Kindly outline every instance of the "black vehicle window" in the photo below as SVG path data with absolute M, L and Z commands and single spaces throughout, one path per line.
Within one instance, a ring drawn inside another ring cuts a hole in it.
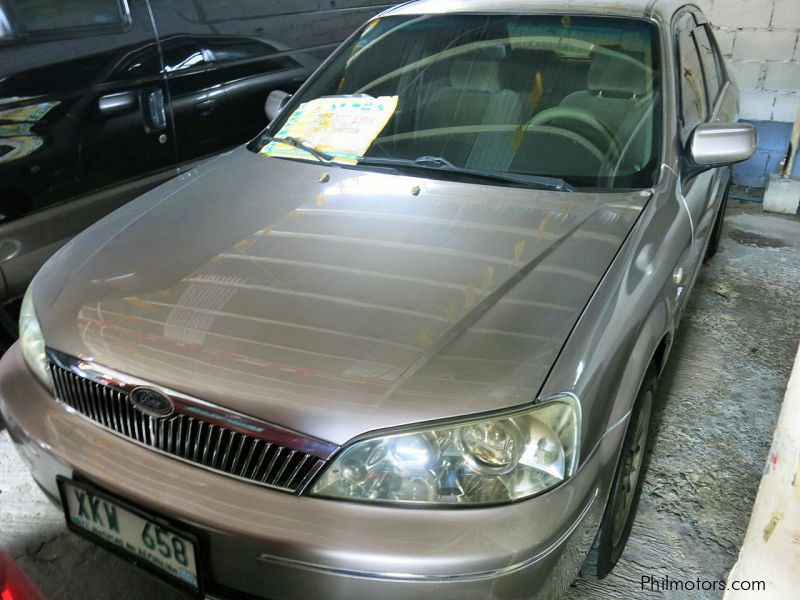
M 246 38 L 209 38 L 204 41 L 211 52 L 212 58 L 215 63 L 239 63 L 270 58 L 270 70 L 277 70 L 295 68 L 301 65 L 288 56 L 272 56 L 279 51 L 272 45 L 258 40 Z
M 147 47 L 132 54 L 125 58 L 115 69 L 109 80 L 136 80 L 142 78 L 150 78 L 155 73 L 160 73 L 162 69 L 161 57 L 155 44 L 151 44 Z M 206 64 L 205 56 L 198 43 L 190 39 L 172 39 L 163 43 L 162 50 L 164 61 L 164 69 L 166 73 L 175 73 Z
M 12 0 L 16 8 L 14 12 L 19 16 L 25 31 L 35 33 L 77 28 L 119 26 L 123 24 L 123 11 L 119 0 Z
M 678 43 L 681 111 L 682 123 L 682 141 L 685 143 L 696 126 L 706 121 L 708 117 L 708 107 L 701 64 L 692 33 L 689 29 L 681 29 L 678 34 Z
M 723 80 L 722 69 L 715 45 L 710 36 L 711 34 L 704 25 L 695 29 L 694 34 L 697 47 L 698 48 L 703 67 L 708 95 L 712 106 L 718 97 L 721 89 Z

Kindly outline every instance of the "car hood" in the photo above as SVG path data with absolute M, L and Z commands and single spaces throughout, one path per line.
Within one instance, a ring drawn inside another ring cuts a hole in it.
M 458 183 L 262 157 L 241 149 L 218 158 L 149 193 L 96 224 L 61 250 L 36 278 L 33 295 L 48 347 L 242 413 L 339 444 L 365 431 L 508 408 L 534 400 L 567 337 L 650 196 L 644 192 L 609 194 L 565 193 Z

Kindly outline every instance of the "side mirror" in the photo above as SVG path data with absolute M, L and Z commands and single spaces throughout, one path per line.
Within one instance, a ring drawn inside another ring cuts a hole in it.
M 265 112 L 268 119 L 271 122 L 276 119 L 284 107 L 292 97 L 292 95 L 284 91 L 274 90 L 269 95 L 265 105 Z
M 729 165 L 747 160 L 754 155 L 757 145 L 757 131 L 753 125 L 745 123 L 736 124 L 701 124 L 693 132 L 688 145 L 688 157 L 695 165 L 703 167 L 712 167 Z

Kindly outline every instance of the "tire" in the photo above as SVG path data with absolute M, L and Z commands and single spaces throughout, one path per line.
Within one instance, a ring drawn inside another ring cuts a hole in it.
M 714 225 L 709 242 L 704 260 L 707 261 L 714 257 L 717 253 L 719 248 L 722 235 L 723 225 L 727 207 L 730 190 L 730 182 L 725 191 Z
M 654 405 L 654 397 L 657 379 L 655 369 L 649 369 L 635 402 L 628 424 L 610 495 L 593 546 L 587 557 L 581 570 L 582 577 L 602 579 L 609 575 L 619 560 L 627 543 L 635 518 L 649 459 Z

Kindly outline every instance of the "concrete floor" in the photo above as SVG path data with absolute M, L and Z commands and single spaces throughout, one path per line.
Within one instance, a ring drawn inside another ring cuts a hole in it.
M 746 528 L 800 335 L 800 219 L 763 215 L 759 205 L 731 202 L 721 253 L 705 267 L 700 277 L 659 390 L 659 429 L 637 521 L 627 549 L 615 572 L 603 582 L 579 581 L 565 599 L 652 597 L 690 599 L 720 598 L 720 592 L 666 592 L 654 594 L 640 592 L 641 576 L 651 575 L 658 578 L 724 580 L 736 559 Z M 178 591 L 66 531 L 61 513 L 43 497 L 12 448 L 6 431 L 0 432 L 0 547 L 8 550 L 51 599 L 97 599 L 184 598 Z

